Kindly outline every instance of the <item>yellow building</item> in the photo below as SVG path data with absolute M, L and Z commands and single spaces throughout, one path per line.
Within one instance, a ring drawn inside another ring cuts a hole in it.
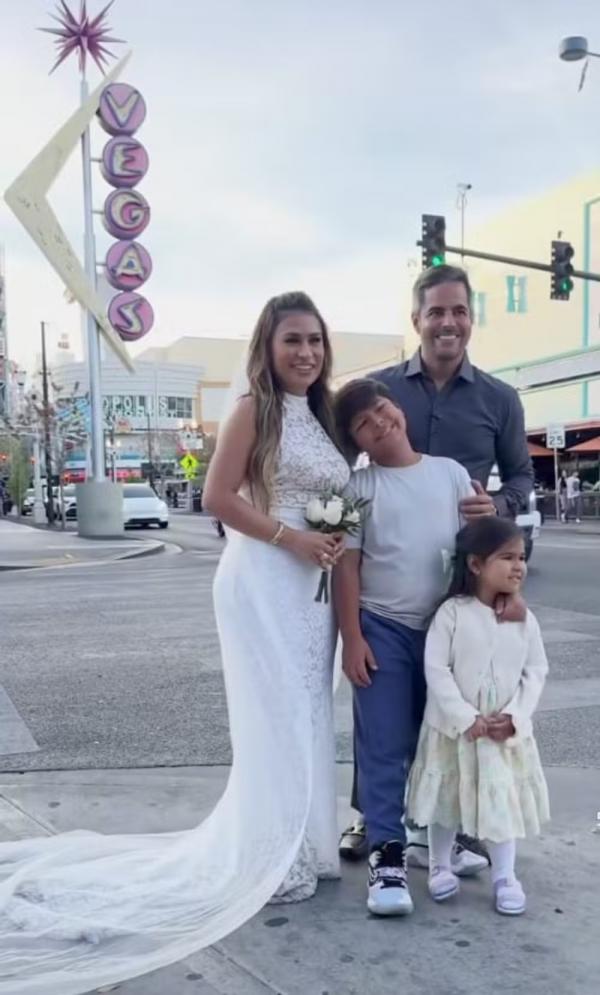
M 550 300 L 551 277 L 549 273 L 475 259 L 466 259 L 466 265 L 474 290 L 474 311 L 475 323 L 470 353 L 476 365 L 511 382 L 514 369 L 527 363 L 600 344 L 600 283 L 576 280 L 569 302 Z M 600 170 L 513 207 L 476 230 L 467 228 L 465 244 L 471 249 L 547 263 L 551 261 L 551 243 L 554 238 L 571 242 L 575 251 L 573 262 L 574 268 L 600 273 Z M 600 378 L 582 384 L 522 392 L 528 430 L 540 429 L 552 423 L 598 420 L 600 416 Z M 446 261 L 460 263 L 460 257 L 449 254 Z M 415 343 L 412 334 L 407 343 L 408 352 Z
M 231 382 L 240 369 L 248 343 L 248 338 L 234 338 L 183 336 L 168 346 L 147 348 L 136 358 L 136 362 L 151 363 L 160 366 L 167 364 L 179 364 L 202 368 L 204 372 L 198 388 L 197 416 L 205 432 L 212 433 L 216 430 Z M 403 357 L 403 342 L 401 337 L 380 334 L 332 332 L 332 345 L 334 356 L 334 380 L 338 385 L 354 377 L 364 376 L 369 372 L 401 361 Z

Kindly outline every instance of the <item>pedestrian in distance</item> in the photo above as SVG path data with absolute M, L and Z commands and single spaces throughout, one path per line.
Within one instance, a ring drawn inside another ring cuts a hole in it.
M 567 478 L 568 476 L 566 470 L 562 470 L 559 479 L 559 509 L 561 522 L 566 523 L 568 518 L 568 491 Z
M 529 609 L 523 621 L 499 623 L 494 607 L 497 597 L 519 593 L 526 574 L 524 539 L 519 529 L 510 521 L 490 517 L 469 523 L 458 533 L 453 576 L 448 595 L 437 611 L 427 635 L 424 658 L 428 697 L 415 760 L 410 773 L 407 805 L 410 816 L 419 824 L 428 824 L 430 864 L 428 886 L 432 899 L 441 903 L 459 892 L 459 880 L 451 868 L 451 849 L 458 828 L 488 842 L 495 911 L 516 917 L 526 911 L 526 895 L 515 873 L 516 838 L 539 834 L 541 825 L 549 819 L 548 793 L 532 728 L 532 721 L 549 669 L 538 623 Z
M 581 505 L 582 501 L 581 484 L 578 471 L 576 470 L 566 478 L 566 483 L 567 514 L 566 519 L 574 520 L 578 525 L 581 521 Z

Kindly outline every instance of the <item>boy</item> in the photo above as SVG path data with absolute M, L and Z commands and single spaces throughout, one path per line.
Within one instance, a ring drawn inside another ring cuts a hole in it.
M 423 659 L 426 625 L 446 590 L 456 534 L 462 524 L 458 507 L 460 500 L 474 493 L 467 471 L 454 460 L 415 453 L 407 437 L 405 417 L 383 384 L 367 378 L 345 384 L 335 399 L 336 423 L 342 446 L 352 461 L 363 451 L 369 456 L 370 465 L 353 473 L 347 493 L 370 501 L 359 535 L 347 539 L 347 550 L 334 572 L 334 597 L 343 644 L 343 669 L 353 686 L 359 800 L 365 815 L 369 847 L 368 910 L 377 915 L 399 915 L 414 911 L 406 877 L 406 835 L 404 825 L 404 799 L 406 775 L 414 754 L 425 702 Z

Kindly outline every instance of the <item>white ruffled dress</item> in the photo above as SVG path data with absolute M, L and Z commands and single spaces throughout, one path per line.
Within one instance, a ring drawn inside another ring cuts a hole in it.
M 519 735 L 504 743 L 497 743 L 486 737 L 470 742 L 463 731 L 454 738 L 427 723 L 427 713 L 421 728 L 415 760 L 410 773 L 407 803 L 408 814 L 417 825 L 424 826 L 436 823 L 451 829 L 461 829 L 464 833 L 495 842 L 539 834 L 542 824 L 550 818 L 548 793 L 537 746 L 533 734 Z M 497 676 L 502 665 L 502 636 L 514 628 L 511 622 L 497 625 L 498 641 L 481 672 L 478 694 L 468 696 L 482 716 L 504 710 L 507 702 L 498 695 Z M 457 667 L 453 673 L 457 680 Z

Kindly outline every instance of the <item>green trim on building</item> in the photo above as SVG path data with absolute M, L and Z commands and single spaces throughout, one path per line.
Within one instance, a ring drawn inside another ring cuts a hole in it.
M 535 366 L 541 363 L 580 355 L 585 352 L 598 348 L 595 346 L 582 349 L 571 350 L 561 353 L 548 356 L 540 357 L 534 360 L 529 360 L 521 362 L 516 362 L 504 367 L 494 369 L 489 371 L 493 376 L 503 372 L 507 372 Z
M 591 207 L 600 201 L 600 197 L 596 197 L 584 203 L 583 232 L 583 240 L 584 248 L 583 267 L 584 271 L 589 271 L 591 262 Z M 589 347 L 590 343 L 589 328 L 590 306 L 590 288 L 588 280 L 583 280 L 583 288 L 582 345 L 584 349 Z M 582 385 L 582 414 L 584 418 L 589 416 L 589 383 L 585 381 Z

